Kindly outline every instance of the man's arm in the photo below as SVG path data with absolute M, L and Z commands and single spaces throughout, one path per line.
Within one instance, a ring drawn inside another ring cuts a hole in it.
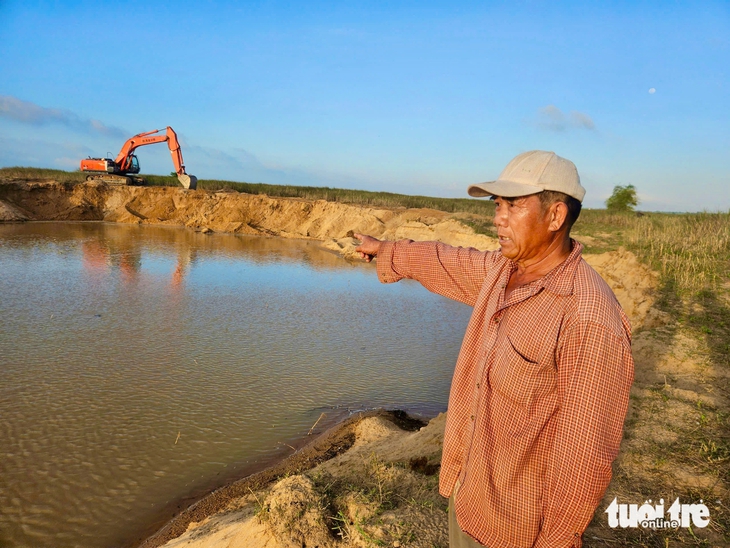
M 558 367 L 558 387 L 560 402 L 557 430 L 546 477 L 543 524 L 534 548 L 581 547 L 581 535 L 591 520 L 611 478 L 611 465 L 618 453 L 633 375 L 633 362 L 629 340 L 594 322 L 584 321 L 574 326 L 559 350 Z
M 410 240 L 390 241 L 383 241 L 361 234 L 355 234 L 363 243 L 356 249 L 367 262 L 378 256 L 377 269 L 379 280 L 384 283 L 396 282 L 404 278 L 417 280 L 429 290 L 447 297 L 474 306 L 488 270 L 493 264 L 493 252 L 483 252 L 473 248 L 452 247 L 438 242 L 415 242 Z

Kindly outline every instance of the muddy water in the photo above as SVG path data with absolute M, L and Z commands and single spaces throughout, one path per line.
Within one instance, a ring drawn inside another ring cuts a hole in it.
M 89 223 L 0 225 L 0 546 L 70 546 L 109 547 L 129 544 L 170 515 L 181 498 L 197 495 L 261 462 L 288 454 L 324 411 L 326 415 L 320 426 L 358 408 L 384 406 L 430 413 L 445 408 L 450 377 L 470 309 L 429 293 L 414 282 L 379 285 L 372 265 L 353 265 L 319 248 L 316 242 L 195 233 L 187 230 Z

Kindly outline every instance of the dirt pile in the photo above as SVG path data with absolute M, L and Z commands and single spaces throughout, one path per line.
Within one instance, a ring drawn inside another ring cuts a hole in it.
M 8 203 L 0 202 L 0 222 L 10 222 L 25 221 L 29 220 L 27 216 L 21 212 L 18 208 Z
M 263 511 L 271 515 L 266 517 L 269 524 L 269 528 L 275 538 L 286 548 L 299 548 L 303 546 L 316 546 L 320 548 L 328 548 L 333 546 L 334 540 L 327 526 L 326 503 L 323 494 L 319 493 L 313 481 L 305 475 L 296 475 L 284 479 L 278 482 L 267 496 Z

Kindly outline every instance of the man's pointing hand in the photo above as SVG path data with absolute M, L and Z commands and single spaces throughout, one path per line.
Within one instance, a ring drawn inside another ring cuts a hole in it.
M 378 253 L 380 247 L 381 241 L 368 235 L 356 233 L 353 236 L 363 242 L 355 249 L 366 262 L 370 262 Z

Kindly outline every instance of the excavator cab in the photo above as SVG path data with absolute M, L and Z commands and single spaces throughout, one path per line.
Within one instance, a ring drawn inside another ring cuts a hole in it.
M 130 159 L 130 163 L 128 168 L 126 171 L 129 173 L 136 174 L 140 172 L 140 168 L 137 156 L 136 155 L 132 155 Z

